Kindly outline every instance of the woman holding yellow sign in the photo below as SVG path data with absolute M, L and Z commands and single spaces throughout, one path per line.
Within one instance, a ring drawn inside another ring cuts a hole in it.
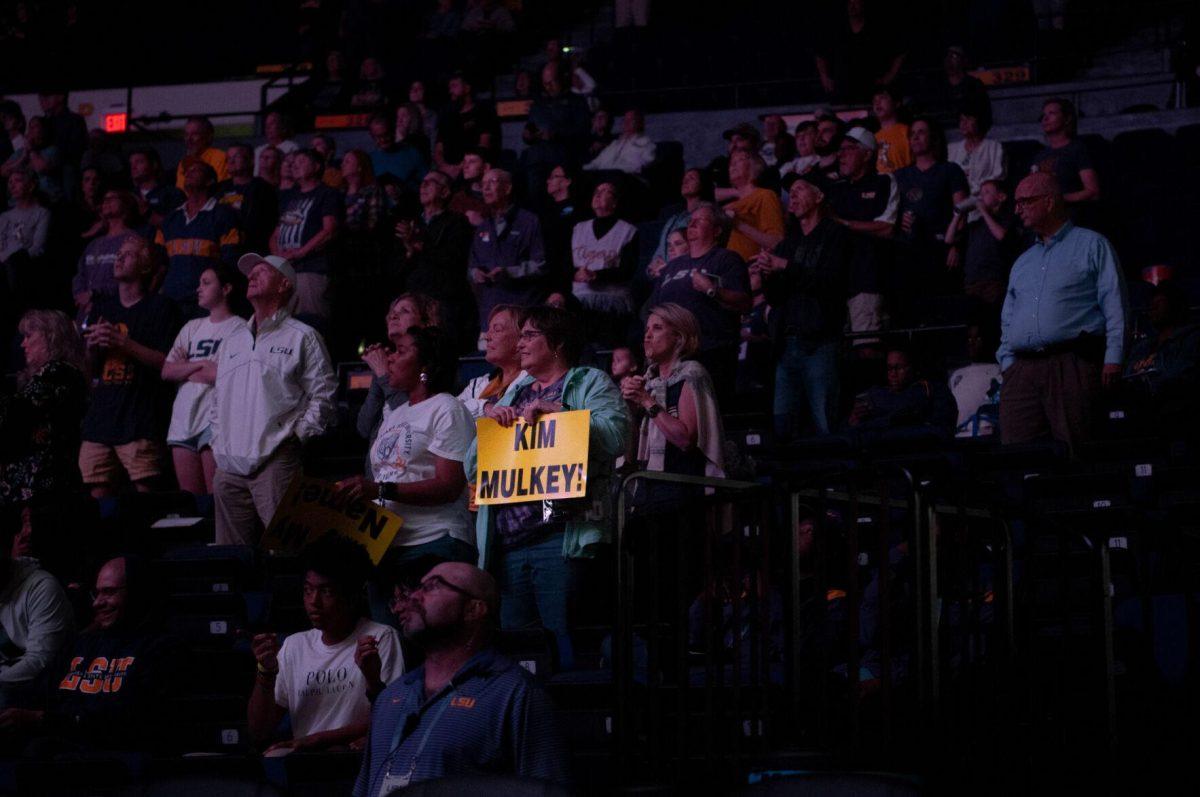
M 617 387 L 604 371 L 577 365 L 583 342 L 574 316 L 556 308 L 542 306 L 527 308 L 522 317 L 518 350 L 521 366 L 527 373 L 487 413 L 504 428 L 521 421 L 532 426 L 541 415 L 579 410 L 590 410 L 586 494 L 584 498 L 528 501 L 480 507 L 475 532 L 481 565 L 495 573 L 501 590 L 501 621 L 504 628 L 521 628 L 540 625 L 556 635 L 560 668 L 569 670 L 574 664 L 568 607 L 577 581 L 579 560 L 594 557 L 598 545 L 611 541 L 612 509 L 610 482 L 616 457 L 624 452 L 630 429 L 630 419 Z M 477 443 L 471 443 L 464 467 L 473 479 L 478 468 Z

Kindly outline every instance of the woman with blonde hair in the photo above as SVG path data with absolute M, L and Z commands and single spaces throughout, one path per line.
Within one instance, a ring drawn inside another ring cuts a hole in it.
M 12 394 L 0 396 L 0 507 L 45 500 L 49 496 L 70 496 L 81 489 L 78 455 L 81 442 L 81 423 L 86 407 L 87 388 L 85 347 L 75 325 L 64 313 L 54 310 L 29 310 L 18 324 L 27 367 L 18 375 L 18 390 Z
M 360 435 L 365 439 L 372 440 L 385 409 L 394 409 L 407 400 L 407 396 L 391 388 L 388 379 L 388 357 L 396 344 L 411 328 L 441 328 L 442 324 L 440 304 L 434 299 L 423 294 L 407 292 L 399 295 L 390 304 L 385 318 L 388 342 L 369 345 L 362 353 L 363 360 L 372 370 L 374 377 L 366 399 L 358 415 L 356 427 Z
M 694 315 L 680 304 L 664 303 L 652 308 L 647 319 L 643 342 L 648 367 L 644 376 L 626 376 L 621 383 L 622 395 L 640 423 L 636 459 L 643 469 L 697 476 L 724 477 L 723 426 L 712 381 L 704 367 L 690 358 L 699 350 L 700 330 Z

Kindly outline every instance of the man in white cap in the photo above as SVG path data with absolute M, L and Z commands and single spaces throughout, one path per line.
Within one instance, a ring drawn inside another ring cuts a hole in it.
M 884 282 L 891 256 L 890 247 L 882 240 L 891 237 L 896 220 L 899 200 L 895 181 L 891 175 L 876 173 L 877 143 L 873 134 L 865 128 L 857 126 L 847 130 L 841 142 L 838 157 L 841 179 L 830 187 L 828 194 L 835 218 L 857 235 L 852 238 L 852 262 L 848 290 L 849 296 L 848 307 L 851 331 L 856 332 L 872 331 L 882 328 Z M 854 342 L 859 346 L 867 346 L 876 341 L 860 338 Z
M 214 483 L 217 544 L 254 544 L 260 525 L 265 528 L 293 478 L 301 472 L 301 443 L 321 434 L 335 422 L 334 396 L 336 381 L 323 340 L 313 328 L 292 318 L 289 309 L 294 297 L 296 273 L 289 260 L 273 255 L 246 254 L 238 260 L 239 269 L 248 276 L 247 297 L 254 310 L 250 323 L 224 341 L 219 354 L 212 425 L 212 448 L 217 466 Z

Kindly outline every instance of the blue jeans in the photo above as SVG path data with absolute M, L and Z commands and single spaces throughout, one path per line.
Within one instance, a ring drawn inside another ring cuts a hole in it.
M 504 552 L 500 555 L 495 569 L 501 595 L 501 624 L 504 629 L 523 629 L 540 625 L 555 635 L 561 671 L 572 669 L 574 665 L 573 646 L 570 637 L 569 606 L 577 580 L 576 563 L 563 556 L 564 533 L 557 533 L 542 541 Z
M 839 386 L 837 363 L 838 345 L 836 341 L 820 344 L 808 343 L 794 336 L 788 336 L 776 367 L 774 401 L 775 430 L 778 437 L 786 440 L 801 436 L 801 413 L 805 412 L 819 435 L 830 433 L 831 419 L 837 405 Z

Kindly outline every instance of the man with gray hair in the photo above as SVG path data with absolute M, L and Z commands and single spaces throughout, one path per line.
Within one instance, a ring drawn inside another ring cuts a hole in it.
M 239 259 L 238 267 L 248 278 L 247 297 L 254 310 L 250 323 L 225 339 L 219 350 L 212 419 L 212 448 L 217 467 L 214 483 L 217 544 L 255 544 L 257 527 L 268 525 L 291 480 L 302 471 L 301 444 L 325 432 L 335 421 L 334 396 L 337 384 L 323 340 L 313 328 L 291 317 L 297 273 L 289 261 L 279 256 L 250 254 Z
M 1000 406 L 1001 439 L 1004 444 L 1028 442 L 1047 435 L 1074 448 L 1090 436 L 1092 406 L 1102 385 L 1110 388 L 1120 377 L 1128 329 L 1128 301 L 1123 276 L 1111 244 L 1098 233 L 1073 224 L 1060 186 L 1054 175 L 1044 171 L 1024 178 L 1016 188 L 1015 209 L 1025 224 L 1038 238 L 1013 266 L 1001 315 L 1001 342 L 997 355 L 1003 378 Z
M 477 296 L 480 324 L 480 329 L 486 329 L 491 309 L 498 304 L 530 305 L 539 301 L 547 285 L 544 246 L 540 223 L 535 214 L 515 206 L 512 202 L 512 177 L 507 171 L 493 168 L 485 173 L 481 184 L 484 202 L 488 205 L 489 215 L 476 228 L 468 263 L 468 271 Z

